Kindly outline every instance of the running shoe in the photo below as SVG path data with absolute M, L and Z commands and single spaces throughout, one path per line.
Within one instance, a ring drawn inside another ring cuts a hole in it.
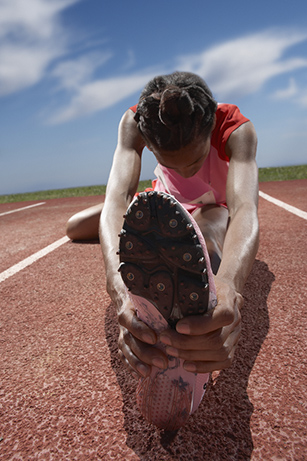
M 138 317 L 159 334 L 167 329 L 175 328 L 177 321 L 189 315 L 203 314 L 216 306 L 216 292 L 208 254 L 203 236 L 195 220 L 173 196 L 162 192 L 151 191 L 140 193 L 132 202 L 127 211 L 121 232 L 119 249 L 120 261 L 119 271 L 135 306 Z M 147 420 L 159 427 L 170 431 L 178 429 L 186 423 L 189 417 L 198 407 L 203 397 L 210 374 L 198 374 L 189 372 L 184 369 L 182 360 L 168 355 L 169 365 L 165 371 L 152 366 L 151 374 L 145 378 L 140 378 L 137 389 L 137 401 L 140 411 Z M 159 341 L 156 346 L 165 351 L 165 346 Z

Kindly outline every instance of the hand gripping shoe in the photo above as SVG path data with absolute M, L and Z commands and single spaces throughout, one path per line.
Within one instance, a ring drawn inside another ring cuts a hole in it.
M 126 213 L 119 246 L 120 264 L 119 270 L 137 311 L 137 315 L 158 334 L 166 329 L 175 328 L 177 321 L 189 315 L 203 314 L 216 306 L 216 295 L 212 272 L 204 239 L 197 224 L 192 217 L 173 196 L 160 192 L 142 192 L 133 200 Z M 198 407 L 202 399 L 210 374 L 196 374 L 184 370 L 182 359 L 168 356 L 169 366 L 165 371 L 152 366 L 151 374 L 145 378 L 140 378 L 137 390 L 137 403 L 142 414 L 150 422 L 161 428 L 168 430 L 175 430 L 185 424 L 188 418 Z M 156 346 L 165 351 L 165 346 L 159 341 Z

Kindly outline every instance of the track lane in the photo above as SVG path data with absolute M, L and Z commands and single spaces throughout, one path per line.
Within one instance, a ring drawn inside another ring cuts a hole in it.
M 55 199 L 49 200 L 43 205 L 35 208 L 25 209 L 16 213 L 7 215 L 0 217 L 0 228 L 1 232 L 0 247 L 0 272 L 6 270 L 45 247 L 64 236 L 66 223 L 71 215 L 85 208 L 100 202 L 102 197 L 93 197 L 79 198 Z M 24 206 L 33 205 L 33 202 L 16 203 L 14 207 L 10 204 L 10 210 L 20 208 Z M 6 205 L 0 204 L 0 213 L 8 211 Z
M 306 194 L 307 186 L 307 179 L 300 179 L 302 180 L 278 181 L 270 182 L 266 182 L 260 183 L 260 190 L 278 199 L 303 211 L 307 212 L 307 198 Z
M 0 213 L 0 217 L 10 214 L 26 210 L 27 209 L 43 205 L 47 202 L 40 202 L 38 203 L 37 203 L 30 205 L 19 208 L 15 208 L 11 210 L 4 212 L 2 212 Z
M 254 267 L 244 292 L 243 329 L 236 361 L 231 369 L 216 374 L 214 384 L 210 387 L 200 408 L 173 440 L 146 423 L 135 409 L 135 382 L 123 369 L 117 357 L 117 329 L 114 311 L 105 290 L 105 275 L 100 247 L 97 243 L 87 244 L 66 243 L 30 266 L 0 284 L 1 311 L 0 400 L 2 407 L 0 422 L 0 458 L 69 460 L 98 459 L 168 460 L 271 459 L 304 459 L 306 434 L 305 423 L 307 393 L 305 352 L 307 347 L 306 323 L 306 221 L 260 198 L 259 212 L 261 233 L 261 243 Z M 40 228 L 47 234 L 33 241 L 30 224 L 25 225 L 26 236 L 21 232 L 6 241 L 9 248 L 23 235 L 27 252 L 33 253 L 42 242 L 50 243 L 63 236 L 63 225 L 71 214 L 100 200 L 96 198 L 78 199 L 51 202 L 46 212 L 31 218 L 32 225 L 40 223 Z M 266 192 L 280 199 L 276 188 L 266 184 Z M 293 196 L 288 201 L 295 206 L 295 191 L 292 187 Z

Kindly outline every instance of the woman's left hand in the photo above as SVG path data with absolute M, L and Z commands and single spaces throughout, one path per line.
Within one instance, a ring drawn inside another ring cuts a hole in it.
M 166 350 L 167 354 L 184 359 L 184 367 L 187 371 L 201 373 L 206 373 L 231 367 L 241 330 L 241 316 L 240 311 L 243 304 L 243 297 L 227 284 L 216 277 L 215 280 L 216 284 L 218 304 L 214 309 L 204 315 L 200 316 L 199 315 L 186 317 L 178 322 L 176 326 L 176 330 L 168 330 L 160 334 L 160 341 L 167 345 Z

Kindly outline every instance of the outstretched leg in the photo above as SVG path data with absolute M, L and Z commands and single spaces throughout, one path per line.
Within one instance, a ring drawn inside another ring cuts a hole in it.
M 193 214 L 193 217 L 197 223 L 205 239 L 211 263 L 213 273 L 216 274 L 218 270 L 222 257 L 223 246 L 227 228 L 229 215 L 226 207 L 215 205 L 207 205 L 195 210 Z
M 93 206 L 75 214 L 68 221 L 66 227 L 66 233 L 69 238 L 73 240 L 95 240 L 99 238 L 99 225 L 100 215 L 103 207 L 103 203 Z
M 131 204 L 127 211 L 120 237 L 119 254 L 121 263 L 119 268 L 124 282 L 128 289 L 139 318 L 157 333 L 174 330 L 177 321 L 190 315 L 200 315 L 212 309 L 216 304 L 216 292 L 204 239 L 195 221 L 175 198 L 162 192 L 141 193 Z M 209 377 L 208 373 L 197 375 L 184 369 L 182 360 L 176 355 L 168 355 L 168 368 L 152 365 L 150 376 L 140 379 L 137 392 L 137 403 L 144 417 L 154 424 L 167 430 L 174 430 L 185 424 L 188 418 L 199 406 Z M 166 354 L 165 346 L 158 340 L 155 346 Z

